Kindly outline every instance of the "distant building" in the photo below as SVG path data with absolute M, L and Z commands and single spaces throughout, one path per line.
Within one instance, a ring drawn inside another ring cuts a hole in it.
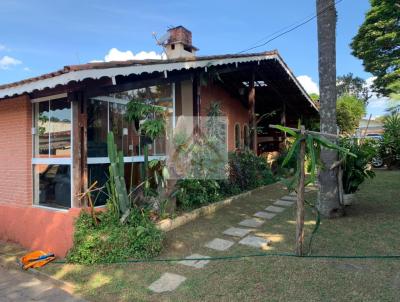
M 379 135 L 383 134 L 384 130 L 383 129 L 383 123 L 377 120 L 373 119 L 369 120 L 368 118 L 364 118 L 360 120 L 360 122 L 359 127 L 358 127 L 356 132 L 358 136 L 377 134 Z

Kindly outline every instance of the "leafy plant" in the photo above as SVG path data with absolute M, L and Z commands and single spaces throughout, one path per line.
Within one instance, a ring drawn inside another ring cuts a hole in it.
M 252 151 L 246 150 L 229 153 L 228 174 L 228 185 L 235 189 L 237 188 L 242 191 L 253 189 L 260 186 L 269 184 L 274 182 L 274 178 L 270 169 L 265 159 L 256 155 Z
M 348 134 L 353 134 L 358 126 L 360 120 L 365 114 L 365 103 L 361 100 L 356 97 L 349 94 L 344 94 L 338 99 L 337 104 L 337 123 L 341 132 Z
M 74 242 L 73 248 L 69 252 L 67 256 L 68 261 L 74 263 L 88 264 L 101 263 L 109 263 L 133 259 L 147 259 L 158 255 L 162 248 L 162 243 L 164 236 L 160 230 L 156 229 L 154 225 L 150 220 L 147 212 L 142 212 L 138 208 L 134 208 L 130 212 L 125 224 L 121 225 L 118 218 L 110 211 L 102 212 L 98 214 L 101 223 L 94 225 L 89 213 L 82 211 L 75 223 Z
M 340 140 L 340 145 L 350 151 L 351 153 L 356 155 L 356 157 L 350 156 L 342 155 L 343 160 L 342 165 L 343 174 L 342 178 L 343 188 L 345 194 L 351 194 L 356 192 L 361 184 L 367 179 L 375 177 L 375 173 L 369 169 L 369 164 L 372 159 L 376 154 L 376 150 L 372 143 L 367 141 L 363 144 L 357 144 L 356 140 L 348 138 Z
M 381 143 L 381 148 L 380 152 L 382 157 L 389 168 L 390 168 L 393 163 L 397 160 L 398 156 L 400 156 L 400 114 L 395 114 L 388 115 L 384 120 L 384 130 L 383 139 Z
M 215 180 L 189 179 L 183 179 L 177 181 L 176 188 L 176 193 L 177 203 L 178 207 L 185 209 L 189 209 L 198 207 L 214 202 L 218 201 L 222 196 L 219 191 L 220 187 L 217 181 Z
M 110 161 L 109 172 L 109 180 L 106 184 L 107 191 L 109 197 L 108 202 L 110 205 L 110 211 L 115 215 L 120 218 L 122 223 L 127 215 L 128 215 L 131 207 L 126 187 L 124 172 L 124 166 L 123 155 L 122 151 L 118 151 L 115 142 L 113 133 L 109 131 L 107 139 L 108 155 Z
M 305 141 L 306 145 L 305 155 L 309 162 L 309 168 L 310 176 L 306 184 L 310 183 L 315 182 L 316 178 L 316 174 L 317 168 L 326 169 L 330 167 L 323 167 L 319 159 L 319 156 L 322 148 L 336 150 L 344 154 L 355 157 L 356 155 L 349 152 L 349 150 L 333 143 L 324 137 L 313 133 L 307 132 L 304 134 L 295 131 L 290 128 L 278 125 L 274 126 L 274 127 L 280 130 L 289 134 L 294 138 L 294 142 L 288 151 L 286 156 L 282 164 L 283 168 L 284 167 L 289 164 L 291 160 L 299 155 L 300 145 L 301 141 Z M 294 186 L 298 179 L 300 174 L 299 162 L 297 159 L 297 166 L 295 176 L 291 180 L 286 182 L 289 189 L 293 190 Z

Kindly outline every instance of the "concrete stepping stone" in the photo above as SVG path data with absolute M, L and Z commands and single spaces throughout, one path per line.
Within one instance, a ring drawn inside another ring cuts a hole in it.
M 273 212 L 274 213 L 280 213 L 284 211 L 285 209 L 285 208 L 274 206 L 267 206 L 269 207 L 265 208 L 265 211 Z
M 297 200 L 297 196 L 292 196 L 286 195 L 288 196 L 284 196 L 279 199 L 284 200 L 291 201 L 295 201 Z
M 218 238 L 216 238 L 211 241 L 207 243 L 206 243 L 205 247 L 206 247 L 219 251 L 224 251 L 230 248 L 230 247 L 235 243 L 231 241 Z
M 173 291 L 183 282 L 186 280 L 186 277 L 177 274 L 169 273 L 164 273 L 160 278 L 151 284 L 148 288 L 152 291 L 156 293 L 168 292 Z
M 290 193 L 289 196 L 297 196 L 297 193 L 294 191 Z
M 180 264 L 192 267 L 198 268 L 202 268 L 210 262 L 210 260 L 189 260 L 190 259 L 207 258 L 211 258 L 208 256 L 206 256 L 198 254 L 193 254 L 189 256 L 184 259 L 188 259 L 188 260 L 184 260 L 177 262 Z
M 241 240 L 240 239 L 239 244 L 245 245 L 258 248 L 266 248 L 270 243 L 271 245 L 271 240 L 266 239 L 256 236 L 248 235 L 250 236 L 247 236 Z
M 253 215 L 256 217 L 267 219 L 271 219 L 277 214 L 275 214 L 261 211 L 256 213 Z
M 231 236 L 240 237 L 242 237 L 246 235 L 253 230 L 245 228 L 229 227 L 231 228 L 226 229 L 223 233 L 223 234 Z
M 291 206 L 295 203 L 293 201 L 281 200 L 277 200 L 274 204 L 274 205 L 279 206 Z
M 239 225 L 248 227 L 255 228 L 260 227 L 265 221 L 261 219 L 257 218 L 249 218 L 251 219 L 246 219 L 240 222 L 239 221 Z

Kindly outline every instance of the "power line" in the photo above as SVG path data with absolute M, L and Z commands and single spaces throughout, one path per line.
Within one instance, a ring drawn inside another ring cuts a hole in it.
M 322 9 L 316 14 L 306 19 L 297 25 L 296 24 L 293 28 L 292 26 L 297 23 L 298 22 L 296 22 L 291 25 L 285 27 L 269 35 L 262 39 L 260 40 L 264 40 L 264 39 L 274 35 L 277 34 L 277 35 L 262 43 L 252 47 L 248 48 L 237 53 L 238 54 L 239 54 L 264 46 L 282 36 L 293 31 L 302 26 L 310 22 L 329 9 L 342 2 L 344 0 L 338 0 L 333 4 L 328 6 Z

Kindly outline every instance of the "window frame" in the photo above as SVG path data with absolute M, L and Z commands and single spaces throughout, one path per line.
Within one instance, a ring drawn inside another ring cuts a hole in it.
M 73 125 L 74 121 L 74 115 L 72 107 L 72 102 L 70 102 L 71 133 L 70 139 L 71 149 L 69 157 L 35 157 L 39 155 L 36 152 L 36 140 L 38 139 L 36 134 L 38 129 L 36 124 L 38 112 L 39 103 L 45 102 L 49 102 L 49 111 L 50 109 L 51 100 L 55 100 L 67 98 L 68 100 L 68 93 L 60 93 L 62 94 L 57 94 L 39 98 L 31 99 L 32 109 L 32 140 L 31 161 L 31 165 L 32 193 L 32 207 L 48 209 L 49 210 L 64 212 L 68 212 L 73 207 L 73 190 L 74 186 L 73 171 L 73 160 L 74 152 L 73 148 L 74 140 L 74 129 Z M 39 200 L 36 200 L 37 190 L 36 185 L 37 181 L 35 179 L 35 165 L 68 165 L 70 168 L 70 207 L 67 209 L 52 207 L 40 204 Z

